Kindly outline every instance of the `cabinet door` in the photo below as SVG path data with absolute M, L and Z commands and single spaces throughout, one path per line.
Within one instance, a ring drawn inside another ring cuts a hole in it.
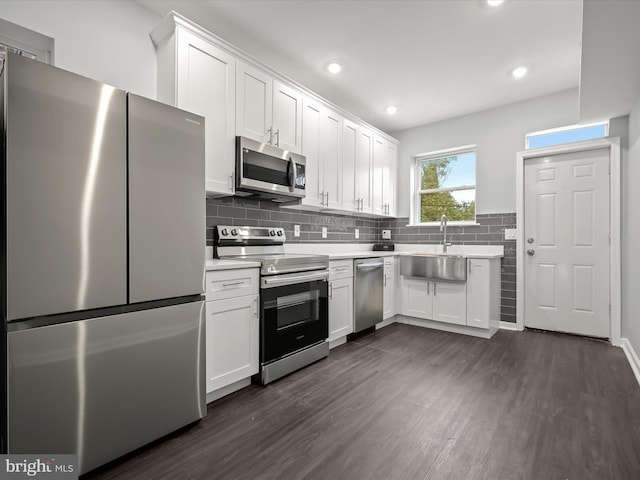
M 397 158 L 397 145 L 390 142 L 385 142 L 385 160 L 383 168 L 383 203 L 386 207 L 386 211 L 385 214 L 389 216 L 396 216 L 396 180 Z
M 326 107 L 322 109 L 321 126 L 321 149 L 320 147 L 323 181 L 323 187 L 326 197 L 325 205 L 330 208 L 334 208 L 339 209 L 343 207 L 343 194 L 342 185 L 343 181 L 342 166 L 342 141 L 343 121 L 342 117 Z
M 342 193 L 343 209 L 353 211 L 357 210 L 356 187 L 356 183 L 355 179 L 358 138 L 358 128 L 356 124 L 345 119 L 342 131 L 342 168 L 341 172 L 342 176 Z
M 372 179 L 371 170 L 373 154 L 373 134 L 369 129 L 359 128 L 357 139 L 358 137 L 355 176 L 356 174 L 356 198 L 359 199 L 359 211 L 366 213 L 372 213 Z
M 237 60 L 236 67 L 236 135 L 247 137 L 259 142 L 271 143 L 273 137 L 272 125 L 273 111 L 273 78 L 266 73 Z
M 208 393 L 249 377 L 259 372 L 258 356 L 259 351 L 258 334 L 259 330 L 258 313 L 258 295 L 253 295 L 210 302 L 206 302 L 206 389 Z
M 321 104 L 306 97 L 303 100 L 303 119 L 302 126 L 303 130 L 302 139 L 302 153 L 306 158 L 306 195 L 302 202 L 303 205 L 314 206 L 324 206 L 324 194 L 320 155 L 322 142 L 321 137 Z
M 382 138 L 376 135 L 375 134 L 373 142 L 373 153 L 371 177 L 372 177 L 372 210 L 374 214 L 382 215 L 386 215 L 386 207 L 384 203 L 384 173 L 386 157 L 385 156 L 385 149 L 387 142 Z
M 466 325 L 466 284 L 437 282 L 433 282 L 433 320 L 460 325 Z
M 432 294 L 433 282 L 402 277 L 402 312 L 404 315 L 426 319 L 433 319 L 433 296 Z
M 301 153 L 302 107 L 302 93 L 298 90 L 277 81 L 273 81 L 273 143 L 280 148 L 295 153 Z
M 395 266 L 393 262 L 388 263 L 385 259 L 384 274 L 384 286 L 383 309 L 383 320 L 393 317 L 395 313 Z
M 233 179 L 235 163 L 235 58 L 200 38 L 185 31 L 178 30 L 177 80 L 177 107 L 205 117 L 205 187 L 208 193 L 231 195 L 234 190 Z
M 345 278 L 347 279 L 334 280 L 329 283 L 329 342 L 345 336 L 353 332 L 353 278 Z
M 490 320 L 491 279 L 490 274 L 490 259 L 468 259 L 467 294 L 467 325 L 480 328 L 489 328 Z

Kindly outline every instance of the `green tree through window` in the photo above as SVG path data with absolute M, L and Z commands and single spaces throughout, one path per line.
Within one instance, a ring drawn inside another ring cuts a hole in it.
M 438 222 L 444 213 L 450 221 L 475 221 L 475 152 L 465 152 L 460 154 L 442 157 L 418 160 L 419 188 L 419 214 L 418 219 L 419 223 Z

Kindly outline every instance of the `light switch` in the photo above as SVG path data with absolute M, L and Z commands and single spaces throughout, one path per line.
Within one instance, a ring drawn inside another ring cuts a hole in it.
M 390 240 L 391 238 L 391 230 L 385 229 L 386 230 L 382 230 L 382 239 Z
M 322 238 L 325 239 L 327 238 L 327 227 L 322 227 Z
M 294 225 L 294 237 L 300 237 L 300 225 Z
M 355 239 L 359 239 L 359 229 L 355 229 Z
M 504 239 L 507 240 L 516 240 L 517 238 L 517 229 L 505 229 L 504 232 Z

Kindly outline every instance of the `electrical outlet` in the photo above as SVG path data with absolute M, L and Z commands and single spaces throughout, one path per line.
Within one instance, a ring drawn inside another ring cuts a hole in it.
M 327 227 L 322 227 L 322 238 L 325 239 L 327 238 Z
M 385 230 L 387 229 L 383 230 L 382 231 L 382 239 L 389 240 L 391 239 L 391 230 Z
M 517 229 L 505 229 L 504 232 L 504 239 L 507 240 L 516 240 L 517 238 Z
M 359 229 L 355 229 L 355 239 L 359 239 Z
M 294 225 L 294 237 L 300 237 L 300 225 Z

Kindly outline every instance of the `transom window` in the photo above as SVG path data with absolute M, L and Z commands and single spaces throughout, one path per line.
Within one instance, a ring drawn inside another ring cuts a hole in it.
M 545 147 L 599 138 L 605 138 L 608 134 L 608 122 L 585 125 L 575 125 L 530 133 L 525 136 L 525 148 L 529 149 Z
M 426 224 L 439 222 L 442 215 L 446 215 L 449 222 L 466 222 L 475 223 L 476 201 L 476 158 L 475 145 L 424 154 L 415 157 L 414 178 L 414 199 L 412 213 L 412 224 Z

